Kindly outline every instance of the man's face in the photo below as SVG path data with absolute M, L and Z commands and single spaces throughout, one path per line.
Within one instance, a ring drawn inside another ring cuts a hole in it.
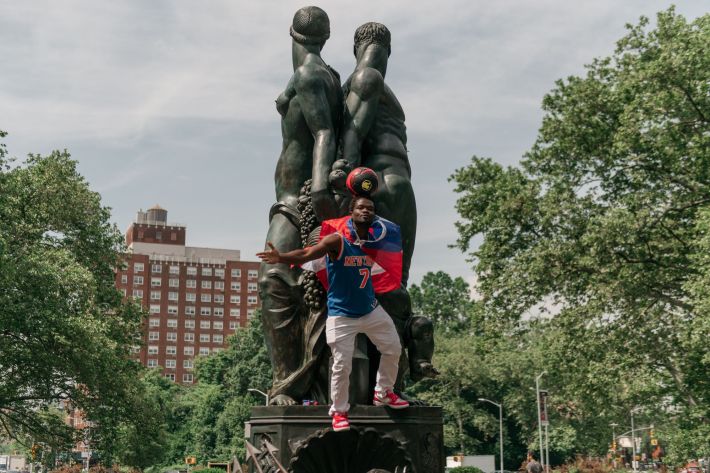
M 371 224 L 375 217 L 375 210 L 374 205 L 372 201 L 366 198 L 358 198 L 354 205 L 353 210 L 351 215 L 354 222 L 360 224 Z

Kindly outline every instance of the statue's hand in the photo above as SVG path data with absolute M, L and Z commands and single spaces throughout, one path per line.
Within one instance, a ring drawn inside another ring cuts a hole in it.
M 271 405 L 284 406 L 295 405 L 298 403 L 294 399 L 288 396 L 283 394 L 279 394 L 271 399 L 269 404 Z
M 311 197 L 313 209 L 314 212 L 318 221 L 321 222 L 325 220 L 336 218 L 340 216 L 338 213 L 338 206 L 334 194 L 328 189 L 323 189 L 319 190 L 311 189 Z

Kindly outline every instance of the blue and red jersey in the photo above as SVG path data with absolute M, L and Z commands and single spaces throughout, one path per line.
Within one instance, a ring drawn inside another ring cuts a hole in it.
M 322 222 L 320 235 L 321 239 L 330 234 L 335 233 L 340 234 L 343 241 L 343 248 L 358 252 L 348 256 L 365 256 L 371 259 L 362 261 L 369 262 L 370 275 L 365 285 L 371 284 L 373 293 L 384 293 L 397 289 L 401 286 L 403 253 L 402 252 L 401 231 L 397 224 L 377 216 L 369 229 L 368 239 L 360 240 L 354 227 L 350 216 L 339 218 Z M 335 266 L 330 270 L 328 259 L 324 258 L 307 264 L 303 267 L 314 271 L 325 288 L 329 290 L 328 301 L 330 311 L 331 288 L 335 285 L 359 288 L 362 283 L 360 271 L 366 267 L 347 266 L 352 270 L 350 279 L 331 283 L 331 273 L 339 271 L 341 268 Z M 359 312 L 369 301 L 369 296 L 365 296 L 365 302 L 356 302 L 351 300 L 354 307 L 358 307 Z M 364 315 L 372 310 L 374 306 L 368 310 L 360 315 Z M 351 303 L 343 300 L 338 305 Z M 356 292 L 353 294 L 366 294 Z
M 337 316 L 358 317 L 368 314 L 377 306 L 377 302 L 371 278 L 371 272 L 374 262 L 371 257 L 363 252 L 359 246 L 349 241 L 340 234 L 341 250 L 337 258 L 326 257 L 326 263 L 328 283 L 328 292 L 327 303 L 329 316 Z

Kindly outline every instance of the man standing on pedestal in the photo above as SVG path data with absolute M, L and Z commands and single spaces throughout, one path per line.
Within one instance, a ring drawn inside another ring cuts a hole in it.
M 349 383 L 355 339 L 358 333 L 364 333 L 373 343 L 381 355 L 373 403 L 399 409 L 408 407 L 409 403 L 395 394 L 393 389 L 397 374 L 401 347 L 398 334 L 391 318 L 377 302 L 371 278 L 374 261 L 362 248 L 373 236 L 372 225 L 376 220 L 374 203 L 368 197 L 354 197 L 351 203 L 351 216 L 345 223 L 348 231 L 328 234 L 314 246 L 281 254 L 268 242 L 270 249 L 256 255 L 269 264 L 283 263 L 297 265 L 326 257 L 328 281 L 328 318 L 326 324 L 326 338 L 333 356 L 331 383 L 331 396 L 333 404 L 330 409 L 334 431 L 348 430 L 350 426 L 348 416 L 349 404 L 348 399 Z

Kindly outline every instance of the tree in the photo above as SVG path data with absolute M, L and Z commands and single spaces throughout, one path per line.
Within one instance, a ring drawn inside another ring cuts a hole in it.
M 93 440 L 99 445 L 110 438 L 117 422 L 128 417 L 130 392 L 140 367 L 129 358 L 130 348 L 139 336 L 140 308 L 129 302 L 124 302 L 114 286 L 114 268 L 119 264 L 123 241 L 120 232 L 109 221 L 109 209 L 101 206 L 100 198 L 76 171 L 76 165 L 67 152 L 54 152 L 47 156 L 30 155 L 24 163 L 10 166 L 5 147 L 0 145 L 0 369 L 4 375 L 0 387 L 0 427 L 6 436 L 26 441 L 29 437 L 55 445 L 70 441 L 73 431 L 64 424 L 63 419 L 51 414 L 52 407 L 63 402 L 80 409 L 98 425 L 92 429 Z
M 708 344 L 694 343 L 690 354 L 688 342 L 697 338 L 698 324 L 708 325 L 700 310 L 707 257 L 700 256 L 702 234 L 697 224 L 703 209 L 710 205 L 710 96 L 708 43 L 710 39 L 710 14 L 689 23 L 672 9 L 659 13 L 655 30 L 644 17 L 619 41 L 613 56 L 592 61 L 585 76 L 561 79 L 543 101 L 545 114 L 536 142 L 518 167 L 505 168 L 488 159 L 474 157 L 470 165 L 455 172 L 451 179 L 456 182 L 459 239 L 456 245 L 474 258 L 487 318 L 498 320 L 500 334 L 509 333 L 532 315 L 546 311 L 546 330 L 556 335 L 544 350 L 556 372 L 553 378 L 569 404 L 556 406 L 577 423 L 610 422 L 637 406 L 669 405 L 703 423 L 710 421 L 710 402 L 706 380 L 697 375 L 708 370 Z M 469 247 L 473 237 L 480 234 L 484 241 L 475 251 Z
M 413 284 L 409 290 L 415 315 L 421 315 L 430 318 L 435 325 L 446 330 L 458 330 L 467 326 L 471 316 L 472 304 L 469 285 L 460 277 L 453 278 L 443 271 L 425 273 L 420 285 Z

